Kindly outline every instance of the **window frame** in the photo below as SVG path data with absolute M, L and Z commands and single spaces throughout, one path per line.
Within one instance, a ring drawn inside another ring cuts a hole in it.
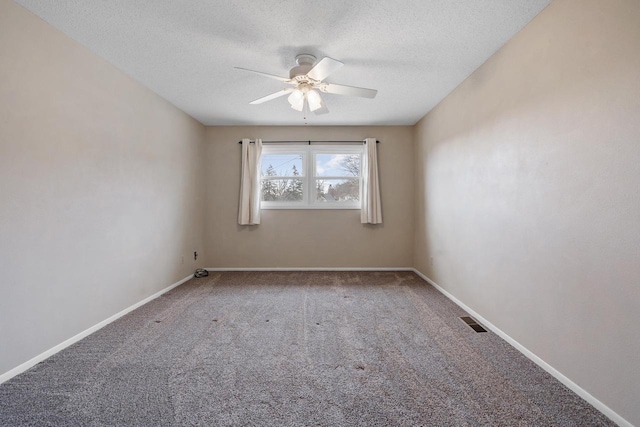
M 292 202 L 260 201 L 260 209 L 273 210 L 285 209 L 292 210 L 322 209 L 333 210 L 357 210 L 361 209 L 363 179 L 362 174 L 362 168 L 358 177 L 346 176 L 316 176 L 316 154 L 358 154 L 362 165 L 364 150 L 363 145 L 313 144 L 303 145 L 281 144 L 263 145 L 262 154 L 302 154 L 302 174 L 297 178 L 303 180 L 303 197 L 301 201 Z M 316 200 L 316 180 L 321 179 L 353 179 L 358 178 L 359 188 L 359 200 L 347 202 L 320 202 Z M 279 177 L 269 177 L 270 180 L 281 179 L 291 179 L 291 176 Z M 263 180 L 262 175 L 260 181 L 261 187 Z

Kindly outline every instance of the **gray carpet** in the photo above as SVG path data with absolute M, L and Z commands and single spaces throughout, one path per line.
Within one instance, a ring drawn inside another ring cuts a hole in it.
M 412 272 L 224 272 L 187 282 L 0 386 L 0 426 L 36 425 L 119 426 L 245 425 L 266 426 L 554 426 L 613 425 L 605 417 L 491 332 L 478 334 L 458 318 L 465 313 Z

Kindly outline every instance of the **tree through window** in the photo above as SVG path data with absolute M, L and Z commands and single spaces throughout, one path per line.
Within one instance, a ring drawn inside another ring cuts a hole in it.
M 303 200 L 304 177 L 300 174 L 303 169 L 302 161 L 304 155 L 295 153 L 289 154 L 267 154 L 262 156 L 262 193 L 261 200 L 269 202 L 270 201 L 281 202 L 279 201 L 298 202 Z
M 319 202 L 330 202 L 359 201 L 360 197 L 360 172 L 361 158 L 360 154 L 344 154 L 314 153 L 315 160 L 316 182 L 316 200 Z
M 261 177 L 261 207 L 268 209 L 356 209 L 360 208 L 362 147 L 358 145 L 342 146 L 333 145 L 313 146 L 263 146 Z

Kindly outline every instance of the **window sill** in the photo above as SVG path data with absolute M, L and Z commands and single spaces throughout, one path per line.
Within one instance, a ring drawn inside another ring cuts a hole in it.
M 362 208 L 359 206 L 329 205 L 288 205 L 286 206 L 261 206 L 260 210 L 359 210 Z

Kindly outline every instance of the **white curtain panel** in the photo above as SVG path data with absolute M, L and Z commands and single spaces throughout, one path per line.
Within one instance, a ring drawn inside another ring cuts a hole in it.
M 382 223 L 382 216 L 377 157 L 377 142 L 375 138 L 366 138 L 365 142 L 362 166 L 363 178 L 363 183 L 361 207 L 361 223 L 378 224 Z
M 238 222 L 241 225 L 255 225 L 260 224 L 260 181 L 261 163 L 262 143 L 262 139 L 256 139 L 255 143 L 251 143 L 249 139 L 242 139 L 242 168 L 240 192 Z

